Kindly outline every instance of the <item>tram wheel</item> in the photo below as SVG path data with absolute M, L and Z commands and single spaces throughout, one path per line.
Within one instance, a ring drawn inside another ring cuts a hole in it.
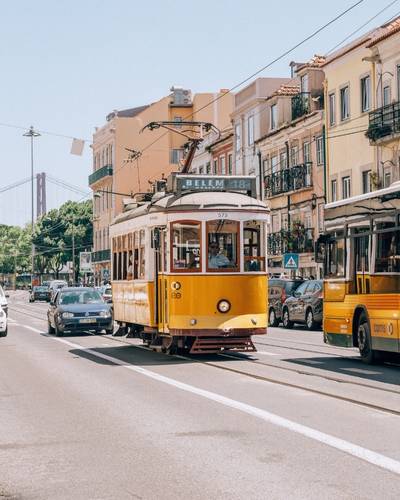
M 359 319 L 357 330 L 357 337 L 359 350 L 362 361 L 367 364 L 372 364 L 377 363 L 382 360 L 380 352 L 372 349 L 372 345 L 371 338 L 369 321 L 364 313 L 362 313 Z

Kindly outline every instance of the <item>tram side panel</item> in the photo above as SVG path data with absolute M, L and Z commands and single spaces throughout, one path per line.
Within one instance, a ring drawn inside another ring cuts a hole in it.
M 154 286 L 153 282 L 133 280 L 134 281 L 115 281 L 112 285 L 113 289 L 114 315 L 115 320 L 131 324 L 139 324 L 145 326 L 156 327 L 155 319 Z

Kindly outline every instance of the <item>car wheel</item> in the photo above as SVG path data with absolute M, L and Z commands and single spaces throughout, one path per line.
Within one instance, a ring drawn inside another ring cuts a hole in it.
M 316 326 L 312 309 L 308 309 L 306 313 L 306 315 L 305 320 L 307 329 L 311 331 L 314 330 L 315 330 Z
M 279 321 L 277 320 L 275 311 L 272 307 L 269 312 L 269 326 L 272 327 L 277 327 L 279 323 Z
M 112 335 L 114 330 L 113 328 L 111 329 L 106 329 L 105 332 L 107 335 Z
M 50 321 L 48 319 L 48 334 L 53 335 L 54 333 L 54 329 L 51 325 Z
M 290 319 L 289 315 L 289 311 L 288 308 L 284 308 L 283 313 L 282 321 L 284 329 L 285 328 L 290 329 L 293 327 L 293 323 Z
M 6 337 L 8 333 L 8 326 L 7 326 L 4 332 L 0 332 L 0 337 Z
M 364 312 L 359 319 L 357 330 L 357 337 L 359 350 L 362 361 L 368 364 L 372 364 L 377 363 L 382 360 L 380 352 L 372 349 L 372 345 L 370 331 L 370 327 L 369 322 Z
M 59 329 L 56 322 L 55 321 L 54 333 L 55 331 L 55 336 L 60 337 L 62 337 L 63 336 L 63 332 Z

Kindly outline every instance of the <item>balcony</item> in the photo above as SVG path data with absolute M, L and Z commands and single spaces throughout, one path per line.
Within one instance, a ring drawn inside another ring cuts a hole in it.
M 310 113 L 311 111 L 311 94 L 308 92 L 300 92 L 291 99 L 292 116 L 292 120 L 294 120 Z
M 312 164 L 310 161 L 309 163 L 301 164 L 266 175 L 264 179 L 265 185 L 265 196 L 268 198 L 293 191 L 312 187 Z
M 304 226 L 299 225 L 289 230 L 282 230 L 268 235 L 268 256 L 278 255 L 280 256 L 286 253 L 310 253 L 314 252 L 314 229 L 310 228 L 304 228 Z
M 106 165 L 98 169 L 91 174 L 88 179 L 90 187 L 92 185 L 101 179 L 108 176 L 112 176 L 113 174 L 113 169 L 112 165 Z
M 110 261 L 111 260 L 111 256 L 110 249 L 105 249 L 107 250 L 102 250 L 94 252 L 92 252 L 92 263 L 97 263 L 101 262 Z
M 369 138 L 371 143 L 374 143 L 385 138 L 392 139 L 387 136 L 391 136 L 400 133 L 400 101 L 379 108 L 369 113 L 369 126 L 365 136 Z

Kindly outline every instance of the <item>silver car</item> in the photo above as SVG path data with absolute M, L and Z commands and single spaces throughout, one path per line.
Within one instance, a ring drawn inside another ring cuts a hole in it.
M 282 314 L 282 322 L 284 328 L 292 328 L 295 323 L 305 324 L 308 330 L 313 330 L 318 327 L 321 327 L 323 311 L 323 285 L 321 280 L 309 280 L 302 283 L 293 293 L 293 295 L 287 298 L 283 305 Z

